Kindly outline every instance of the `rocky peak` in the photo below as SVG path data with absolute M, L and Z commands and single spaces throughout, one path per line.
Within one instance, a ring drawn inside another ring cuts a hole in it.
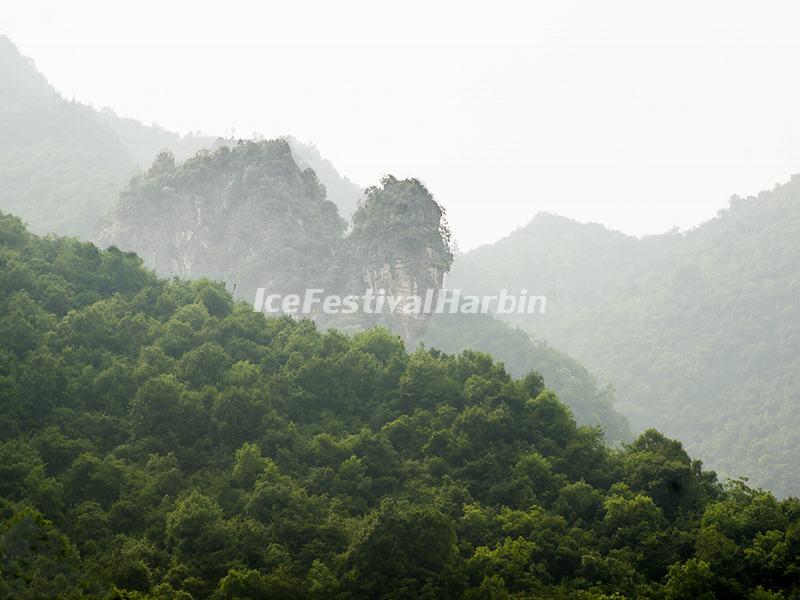
M 345 224 L 311 168 L 301 169 L 295 161 L 289 144 L 283 139 L 222 145 L 213 151 L 203 151 L 179 165 L 170 152 L 160 153 L 148 170 L 134 177 L 120 195 L 119 201 L 97 236 L 98 243 L 137 252 L 160 275 L 223 280 L 240 297 L 252 301 L 259 286 L 277 294 L 300 293 L 309 288 L 321 288 L 333 295 L 362 295 L 369 289 L 396 296 L 424 295 L 427 290 L 438 290 L 453 258 L 443 210 L 419 181 L 385 177 L 380 186 L 369 188 L 353 218 L 351 232 L 345 236 Z M 401 332 L 408 341 L 419 339 L 428 319 L 419 315 L 356 315 L 346 321 L 318 314 L 320 324 L 348 328 L 383 324 Z
M 450 243 L 451 238 L 444 211 L 421 182 L 415 179 L 398 180 L 390 175 L 383 179 L 380 186 L 373 186 L 366 190 L 365 197 L 353 217 L 352 230 L 346 241 L 349 269 L 348 287 L 356 292 L 360 289 L 384 290 L 387 295 L 403 298 L 414 296 L 424 297 L 430 289 L 435 302 L 445 274 L 449 269 L 453 259 Z M 410 341 L 418 339 L 425 330 L 429 315 L 400 313 L 388 318 L 388 325 L 403 332 L 404 337 Z
M 312 170 L 302 171 L 294 161 L 288 144 L 282 140 L 242 142 L 233 147 L 223 146 L 214 151 L 203 151 L 177 167 L 170 153 L 160 153 L 149 170 L 133 178 L 98 235 L 99 243 L 135 251 L 142 256 L 146 264 L 162 275 L 189 277 L 208 277 L 223 280 L 231 287 L 236 283 L 238 295 L 253 295 L 256 287 L 267 286 L 281 293 L 294 291 L 323 276 L 322 266 L 331 256 L 342 235 L 344 224 L 334 205 L 325 199 L 325 192 Z

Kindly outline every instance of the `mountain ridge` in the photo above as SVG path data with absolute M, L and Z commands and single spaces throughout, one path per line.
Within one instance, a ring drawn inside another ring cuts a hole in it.
M 0 35 L 0 73 L 6 79 L 0 89 L 0 209 L 22 217 L 35 232 L 77 236 L 87 239 L 94 234 L 98 223 L 114 205 L 118 194 L 133 175 L 148 168 L 159 152 L 169 150 L 180 162 L 192 157 L 199 151 L 237 142 L 205 134 L 180 135 L 155 125 L 146 125 L 132 118 L 118 116 L 110 109 L 97 110 L 91 106 L 64 99 L 37 69 L 33 61 L 23 56 L 7 36 Z M 304 165 L 319 168 L 318 176 L 330 190 L 330 198 L 339 204 L 344 215 L 353 213 L 363 190 L 338 172 L 314 147 L 287 136 L 296 156 Z
M 743 469 L 757 483 L 785 493 L 797 493 L 800 480 L 790 473 L 796 444 L 783 441 L 790 428 L 796 426 L 794 407 L 800 397 L 800 382 L 795 374 L 800 343 L 800 316 L 797 305 L 800 253 L 800 177 L 794 176 L 786 183 L 747 199 L 735 197 L 717 216 L 692 230 L 635 238 L 593 226 L 542 219 L 495 244 L 458 257 L 451 271 L 449 283 L 470 293 L 499 287 L 525 288 L 548 296 L 547 314 L 530 316 L 499 315 L 576 357 L 601 379 L 615 385 L 619 406 L 637 428 L 653 425 L 685 440 L 686 446 L 724 474 Z

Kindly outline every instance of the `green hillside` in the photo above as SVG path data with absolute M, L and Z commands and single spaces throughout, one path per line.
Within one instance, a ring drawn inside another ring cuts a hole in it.
M 522 377 L 534 370 L 542 375 L 550 388 L 557 391 L 559 398 L 568 405 L 577 423 L 584 425 L 598 425 L 604 430 L 606 439 L 611 441 L 628 442 L 634 437 L 626 419 L 615 408 L 614 391 L 608 387 L 601 389 L 589 371 L 574 359 L 541 341 L 535 341 L 523 331 L 489 315 L 469 314 L 445 314 L 434 315 L 423 340 L 427 346 L 451 353 L 457 353 L 467 349 L 477 350 L 492 355 L 495 360 L 500 361 L 513 377 Z
M 692 452 L 725 474 L 747 474 L 753 482 L 783 494 L 800 492 L 800 445 L 796 432 L 800 426 L 800 283 L 800 177 L 749 199 L 734 198 L 728 210 L 693 230 L 637 239 L 592 224 L 586 225 L 545 214 L 494 245 L 480 248 L 455 260 L 449 285 L 469 290 L 527 289 L 548 297 L 545 315 L 504 317 L 575 357 L 603 381 L 614 384 L 619 406 L 637 429 L 654 426 L 683 440 Z
M 651 430 L 623 450 L 608 449 L 596 429 L 576 427 L 569 413 L 535 374 L 514 380 L 487 355 L 469 352 L 454 356 L 423 350 L 408 354 L 399 340 L 378 328 L 348 338 L 335 332 L 319 333 L 310 321 L 266 319 L 210 281 L 162 281 L 143 269 L 137 256 L 69 239 L 32 237 L 15 217 L 0 217 L 0 517 L 0 596 L 17 599 L 60 598 L 182 599 L 198 598 L 713 598 L 789 598 L 800 594 L 800 504 L 734 483 L 724 489 L 674 442 Z

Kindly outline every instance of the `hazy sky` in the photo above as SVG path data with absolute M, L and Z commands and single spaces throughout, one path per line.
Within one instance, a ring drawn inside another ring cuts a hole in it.
M 365 186 L 376 182 L 383 173 L 421 178 L 445 207 L 462 249 L 495 240 L 545 210 L 639 234 L 691 226 L 714 215 L 731 194 L 748 195 L 781 182 L 800 169 L 800 3 L 759 1 L 626 2 L 576 1 L 525 2 L 339 1 L 221 2 L 4 0 L 0 8 L 0 27 L 64 95 L 181 132 L 231 133 L 243 138 L 256 131 L 271 137 L 286 133 L 314 143 L 345 175 Z

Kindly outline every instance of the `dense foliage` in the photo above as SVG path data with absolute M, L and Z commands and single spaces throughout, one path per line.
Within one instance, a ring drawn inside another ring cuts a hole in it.
M 800 504 L 735 482 L 724 488 L 676 443 L 651 430 L 620 451 L 606 447 L 598 430 L 577 425 L 535 372 L 515 381 L 487 355 L 469 351 L 453 357 L 430 349 L 407 353 L 399 339 L 378 328 L 348 338 L 334 331 L 320 333 L 309 320 L 265 319 L 209 281 L 163 281 L 143 269 L 137 256 L 68 239 L 34 237 L 13 217 L 0 217 L 0 395 L 0 597 L 166 599 L 213 598 L 714 598 L 796 598 L 800 593 Z
M 423 339 L 423 344 L 451 353 L 457 353 L 467 349 L 477 350 L 489 354 L 497 361 L 501 361 L 511 376 L 523 377 L 533 369 L 542 374 L 550 389 L 557 391 L 560 400 L 568 405 L 578 424 L 601 426 L 608 441 L 630 442 L 633 436 L 627 421 L 615 408 L 614 390 L 608 386 L 600 388 L 595 379 L 580 363 L 543 342 L 534 340 L 523 331 L 487 314 L 456 314 L 444 313 L 433 315 Z
M 526 227 L 495 244 L 475 250 L 455 261 L 450 285 L 470 290 L 495 290 L 499 287 L 524 288 L 549 296 L 546 314 L 517 319 L 515 323 L 578 359 L 598 377 L 614 385 L 619 406 L 636 428 L 654 426 L 683 440 L 691 452 L 725 474 L 746 475 L 754 482 L 781 494 L 800 494 L 800 439 L 796 434 L 800 426 L 800 302 L 800 177 L 754 198 L 733 200 L 728 210 L 692 231 L 635 239 L 593 224 L 585 225 L 543 214 Z

